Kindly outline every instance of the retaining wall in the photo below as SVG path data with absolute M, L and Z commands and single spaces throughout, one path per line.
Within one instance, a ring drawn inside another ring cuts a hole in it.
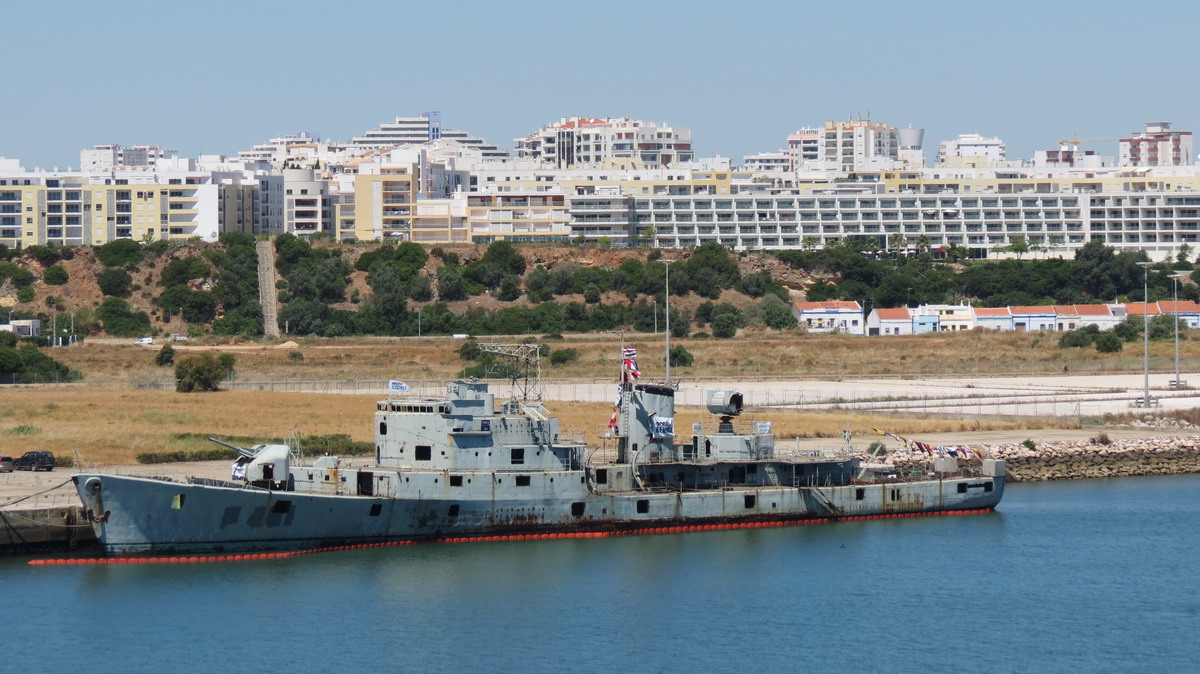
M 1200 473 L 1200 435 L 1114 440 L 1107 444 L 1088 441 L 1072 441 L 1036 443 L 1032 450 L 1022 444 L 974 445 L 985 455 L 1006 460 L 1007 477 L 1012 482 L 1173 474 Z M 924 454 L 908 450 L 888 454 L 885 459 L 902 471 L 928 471 L 930 466 Z

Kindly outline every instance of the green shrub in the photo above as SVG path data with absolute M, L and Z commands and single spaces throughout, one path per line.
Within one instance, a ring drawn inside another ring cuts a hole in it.
M 135 310 L 124 300 L 109 296 L 96 311 L 96 316 L 102 323 L 105 331 L 113 336 L 122 337 L 130 337 L 142 335 L 151 332 L 149 316 L 143 311 Z
M 683 345 L 674 345 L 670 351 L 670 362 L 672 366 L 679 367 L 686 367 L 693 365 L 694 357 Z
M 218 357 L 218 362 L 225 372 L 225 378 L 229 378 L 233 376 L 235 372 L 236 358 L 234 354 L 224 353 Z
M 1113 353 L 1122 351 L 1124 342 L 1120 337 L 1113 332 L 1109 331 L 1100 334 L 1095 341 L 1095 346 L 1097 351 L 1103 353 Z
M 122 297 L 128 297 L 133 289 L 132 277 L 127 272 L 122 269 L 113 267 L 109 267 L 100 272 L 97 276 L 97 282 L 102 292 L 107 296 Z
M 17 300 L 22 303 L 32 302 L 36 296 L 36 292 L 32 286 L 26 286 L 20 288 L 17 292 Z
M 571 348 L 554 350 L 550 356 L 550 361 L 552 365 L 561 365 L 578 359 L 578 353 L 576 349 Z
M 143 260 L 143 252 L 141 247 L 137 242 L 127 239 L 118 239 L 94 248 L 95 253 L 100 262 L 107 267 L 124 267 L 128 265 L 135 265 Z
M 221 362 L 212 353 L 205 353 L 179 361 L 175 366 L 176 392 L 199 392 L 218 391 L 220 382 L 227 376 L 228 372 Z
M 738 327 L 738 321 L 737 317 L 731 314 L 720 314 L 714 318 L 712 325 L 712 335 L 718 338 L 731 338 L 736 335 Z
M 289 354 L 289 359 L 297 361 L 302 361 L 306 358 L 303 353 L 299 351 L 290 351 Z
M 155 360 L 155 365 L 162 367 L 169 366 L 174 364 L 175 352 L 174 348 L 169 344 L 165 344 L 156 355 Z
M 70 280 L 66 271 L 62 266 L 56 264 L 46 269 L 42 279 L 46 284 L 58 286 L 64 285 Z

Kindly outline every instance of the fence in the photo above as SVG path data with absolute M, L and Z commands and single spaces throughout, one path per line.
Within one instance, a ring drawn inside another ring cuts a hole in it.
M 682 379 L 675 396 L 677 405 L 703 407 L 709 390 L 735 390 L 742 393 L 745 407 L 801 410 L 914 415 L 969 419 L 983 416 L 1048 417 L 1093 417 L 1131 412 L 1142 397 L 1140 379 L 1137 386 L 1115 385 L 1109 388 L 1089 384 L 1086 378 L 1004 381 L 992 378 L 938 380 L 934 379 L 916 380 L 846 379 L 842 381 L 760 378 L 756 380 Z M 389 396 L 387 379 L 288 379 L 258 380 L 232 379 L 221 384 L 227 390 Z M 541 398 L 547 401 L 578 402 L 614 402 L 618 396 L 618 384 L 607 378 L 587 379 L 542 379 Z M 1152 397 L 1162 409 L 1179 409 L 1200 406 L 1200 391 L 1152 389 Z M 409 380 L 405 396 L 438 397 L 445 392 L 444 380 Z M 512 395 L 509 380 L 487 380 L 493 393 L 500 399 Z M 173 391 L 173 380 L 136 380 L 137 387 Z

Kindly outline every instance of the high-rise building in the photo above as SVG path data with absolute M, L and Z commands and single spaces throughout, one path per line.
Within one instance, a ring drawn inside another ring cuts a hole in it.
M 1192 165 L 1192 131 L 1172 131 L 1170 122 L 1147 122 L 1145 131 L 1132 133 L 1132 137 L 1119 139 L 1119 161 L 1122 166 L 1181 166 Z
M 353 138 L 346 144 L 357 147 L 380 149 L 408 144 L 418 144 L 441 139 L 451 139 L 462 145 L 478 149 L 485 158 L 501 158 L 508 157 L 509 153 L 479 137 L 474 136 L 467 130 L 442 128 L 439 112 L 426 112 L 415 116 L 403 117 L 397 116 L 394 122 L 385 123 L 374 129 L 367 131 L 361 136 Z
M 126 167 L 156 167 L 164 160 L 171 160 L 179 158 L 176 150 L 163 148 L 156 145 L 136 145 L 128 148 L 115 144 L 97 145 L 90 149 L 80 150 L 80 171 L 100 171 Z
M 874 123 L 869 120 L 860 119 L 840 122 L 827 121 L 822 131 L 821 161 L 824 169 L 846 171 L 862 171 L 892 168 L 899 157 L 899 142 L 897 130 L 884 123 Z
M 623 164 L 629 167 L 663 168 L 694 160 L 691 133 L 689 129 L 635 120 L 628 117 L 606 118 L 571 117 L 543 127 L 523 138 L 515 138 L 517 157 L 539 160 L 546 165 L 558 168 L 567 168 L 608 164 Z

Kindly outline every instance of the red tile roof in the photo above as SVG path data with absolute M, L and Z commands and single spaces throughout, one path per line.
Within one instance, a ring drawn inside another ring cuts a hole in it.
M 877 312 L 879 319 L 884 320 L 893 320 L 902 319 L 907 320 L 911 318 L 911 316 L 908 309 L 904 307 L 892 308 L 878 309 Z
M 844 309 L 861 311 L 861 306 L 855 301 L 824 301 L 820 302 L 796 302 L 795 307 L 802 311 L 815 311 L 823 309 Z
M 1162 313 L 1200 313 L 1200 305 L 1193 301 L 1188 300 L 1179 302 L 1171 301 L 1161 301 L 1157 303 Z
M 1073 309 L 1076 315 L 1083 316 L 1112 316 L 1112 310 L 1106 305 L 1073 305 Z
M 993 308 L 985 307 L 976 307 L 974 310 L 977 316 L 981 315 L 992 316 L 1007 316 L 1011 315 L 1008 307 L 997 307 Z
M 1160 313 L 1157 303 L 1131 302 L 1126 304 L 1127 315 L 1156 315 Z
M 1010 307 L 1012 315 L 1025 314 L 1040 314 L 1055 313 L 1055 307 L 1051 306 L 1014 306 Z

